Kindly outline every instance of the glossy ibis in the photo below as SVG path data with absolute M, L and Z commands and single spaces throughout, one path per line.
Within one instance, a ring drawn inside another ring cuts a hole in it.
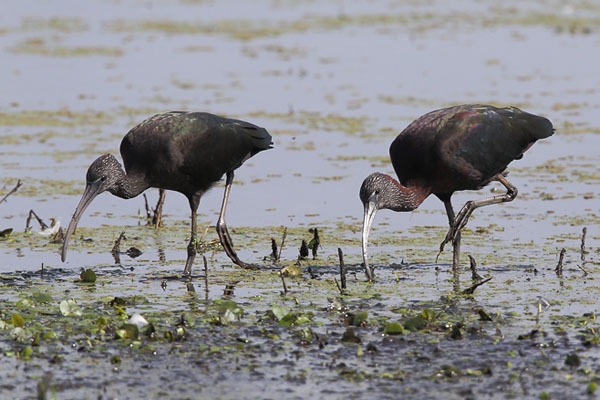
M 223 200 L 216 228 L 221 244 L 233 262 L 242 267 L 250 267 L 239 259 L 234 249 L 225 221 L 225 212 L 235 170 L 256 153 L 272 148 L 271 136 L 265 129 L 244 121 L 226 118 L 208 113 L 175 111 L 156 115 L 139 124 L 127 133 L 120 144 L 120 151 L 125 167 L 125 172 L 115 157 L 110 154 L 102 155 L 91 164 L 87 172 L 85 191 L 75 211 L 66 233 L 62 250 L 62 261 L 66 258 L 68 241 L 85 209 L 97 195 L 105 191 L 126 199 L 132 198 L 152 187 L 180 192 L 187 197 L 191 210 L 191 238 L 187 248 L 187 259 L 183 275 L 189 275 L 196 254 L 197 238 L 196 234 L 197 228 L 196 215 L 201 196 L 226 174 L 226 180 Z
M 395 211 L 411 211 L 417 208 L 430 194 L 434 194 L 444 203 L 450 226 L 448 233 L 440 246 L 440 253 L 446 243 L 452 241 L 454 249 L 453 258 L 453 270 L 457 272 L 460 250 L 460 231 L 466 224 L 470 215 L 476 208 L 514 200 L 518 190 L 508 181 L 503 173 L 510 162 L 521 158 L 524 153 L 535 141 L 551 136 L 554 131 L 551 122 L 545 118 L 524 112 L 515 107 L 501 108 L 485 105 L 460 105 L 430 112 L 417 119 L 399 134 L 390 146 L 390 158 L 400 182 L 388 175 L 374 172 L 364 180 L 360 189 L 360 198 L 364 206 L 364 216 L 362 236 L 362 249 L 367 278 L 371 281 L 374 269 L 368 267 L 367 248 L 369 232 L 377 210 L 388 209 Z M 450 199 L 455 191 L 480 189 L 492 181 L 498 181 L 508 189 L 505 194 L 467 202 L 456 217 Z

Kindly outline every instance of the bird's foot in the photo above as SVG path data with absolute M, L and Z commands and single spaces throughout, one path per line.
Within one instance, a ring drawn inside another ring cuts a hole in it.
M 238 259 L 237 260 L 233 260 L 235 264 L 242 268 L 243 269 L 253 270 L 257 270 L 261 267 L 257 266 L 259 265 L 246 263 Z

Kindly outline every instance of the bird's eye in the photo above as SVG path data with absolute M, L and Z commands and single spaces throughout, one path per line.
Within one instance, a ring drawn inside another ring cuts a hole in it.
M 378 195 L 380 192 L 379 188 L 378 190 L 377 188 L 374 192 L 375 195 Z
M 101 182 L 107 181 L 105 180 L 107 179 L 106 176 L 102 176 L 100 179 Z

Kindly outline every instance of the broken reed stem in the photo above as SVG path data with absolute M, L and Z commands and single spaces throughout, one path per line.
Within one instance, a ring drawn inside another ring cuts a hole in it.
M 205 286 L 205 299 L 208 300 L 209 295 L 208 276 L 208 264 L 207 259 L 205 255 L 202 255 L 203 259 L 204 267 L 204 272 L 205 278 L 204 276 Z
M 275 262 L 277 261 L 277 257 L 278 249 L 277 244 L 274 238 L 271 238 L 271 248 L 272 250 L 271 257 Z
M 491 280 L 493 278 L 491 277 L 490 277 L 483 280 L 472 285 L 468 288 L 462 291 L 463 294 L 473 294 L 475 290 L 475 289 Z
M 301 260 L 306 258 L 307 256 L 308 258 L 308 246 L 306 240 L 303 239 L 299 250 L 299 255 L 298 259 Z
M 335 277 L 334 276 L 334 281 L 341 295 L 344 295 L 344 291 Z
M 163 189 L 159 189 L 159 197 L 156 204 L 155 208 L 153 210 L 152 221 L 152 225 L 154 225 L 155 229 L 161 228 L 162 224 L 162 210 L 166 193 L 167 192 Z
M 310 244 L 312 245 L 308 247 L 312 248 L 311 249 L 313 260 L 317 258 L 318 249 L 320 245 L 320 238 L 318 232 L 318 228 L 315 227 L 314 230 L 313 239 Z
M 585 243 L 587 231 L 587 227 L 584 227 L 582 231 L 581 248 L 581 257 L 582 265 L 585 265 L 586 261 L 585 258 L 586 252 L 585 247 Z
M 204 242 L 205 238 L 210 227 L 210 225 L 207 225 L 204 230 L 200 238 L 199 243 Z
M 110 253 L 117 254 L 120 252 L 120 245 L 122 240 L 125 239 L 124 233 L 126 233 L 123 231 L 116 240 L 114 245 Z
M 563 262 L 566 250 L 563 248 L 562 248 L 559 255 L 559 259 L 557 265 L 555 269 L 555 271 L 558 276 L 562 276 L 563 268 Z
M 146 218 L 148 220 L 150 220 L 151 216 L 150 210 L 146 194 L 144 193 L 143 192 L 144 204 L 145 204 Z
M 284 294 L 287 294 L 288 292 L 287 286 L 285 281 L 284 274 L 280 272 L 279 274 L 280 274 L 283 286 L 284 292 Z
M 36 219 L 39 224 L 41 229 L 44 230 L 48 228 L 48 226 L 44 223 L 42 219 L 38 217 L 36 213 L 32 210 L 30 210 L 28 216 L 26 220 L 26 225 L 25 232 L 26 232 L 31 229 L 30 223 L 33 216 Z
M 345 289 L 347 288 L 346 281 L 346 270 L 343 257 L 343 253 L 341 249 L 341 248 L 338 247 L 338 252 L 340 267 L 340 273 L 341 289 Z
M 124 235 L 124 230 L 119 236 L 115 242 L 115 243 L 111 251 L 112 256 L 113 255 L 115 262 L 115 264 L 120 264 L 120 244 L 123 239 L 126 239 Z
M 18 190 L 22 185 L 22 181 L 19 179 L 14 187 L 0 200 L 0 204 L 5 201 L 6 201 L 7 198 Z
M 477 282 L 478 282 L 484 279 L 478 274 L 477 268 L 476 261 L 471 255 L 468 255 L 470 263 L 470 267 L 472 274 L 472 281 Z
M 287 236 L 287 227 L 285 227 L 282 235 L 282 239 L 279 251 L 276 255 L 276 261 L 280 261 L 281 257 L 281 253 L 284 246 L 285 240 Z
M 285 242 L 285 241 L 287 234 L 287 227 L 284 227 L 284 230 L 282 236 L 281 245 L 278 250 L 277 241 L 273 238 L 271 238 L 271 246 L 272 250 L 271 257 L 272 258 L 274 262 L 279 262 L 281 258 L 282 249 L 283 249 Z

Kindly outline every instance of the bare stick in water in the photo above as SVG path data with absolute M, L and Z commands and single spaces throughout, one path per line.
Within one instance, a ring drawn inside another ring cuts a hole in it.
M 0 204 L 5 201 L 6 201 L 7 198 L 18 190 L 22 185 L 22 183 L 20 179 L 19 179 L 14 187 L 0 200 Z

